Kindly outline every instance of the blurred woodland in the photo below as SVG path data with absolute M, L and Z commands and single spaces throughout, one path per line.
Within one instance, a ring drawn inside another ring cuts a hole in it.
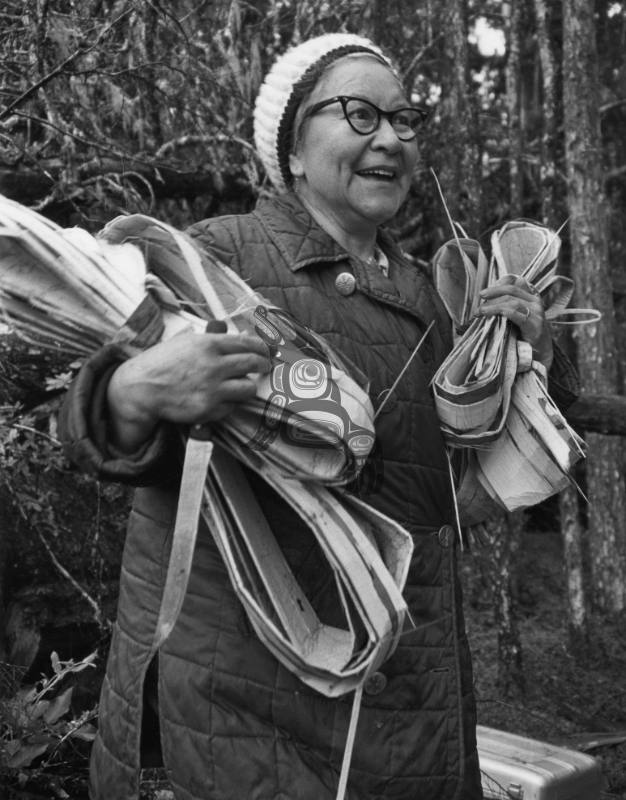
M 599 309 L 600 323 L 559 327 L 554 334 L 578 366 L 583 392 L 567 418 L 587 440 L 588 458 L 576 477 L 578 486 L 533 511 L 504 516 L 484 529 L 464 558 L 469 600 L 486 604 L 495 643 L 493 690 L 502 702 L 523 701 L 528 690 L 519 608 L 529 581 L 521 566 L 541 571 L 541 556 L 528 567 L 524 536 L 545 532 L 557 540 L 558 598 L 566 657 L 583 670 L 596 659 L 626 658 L 623 621 L 626 617 L 626 262 L 626 4 L 607 0 L 335 0 L 331 3 L 305 0 L 4 0 L 0 11 L 0 193 L 29 206 L 64 226 L 81 226 L 94 233 L 117 214 L 143 212 L 182 228 L 203 217 L 249 210 L 268 187 L 252 145 L 252 108 L 259 85 L 276 55 L 294 43 L 323 32 L 348 31 L 369 36 L 394 57 L 410 98 L 431 107 L 431 119 L 420 139 L 421 162 L 408 201 L 392 226 L 405 251 L 424 266 L 451 233 L 432 173 L 437 175 L 454 219 L 488 250 L 490 232 L 512 218 L 530 218 L 563 230 L 560 271 L 576 279 L 575 307 Z M 55 676 L 92 675 L 83 660 L 96 648 L 104 658 L 115 601 L 128 498 L 126 490 L 79 475 L 65 462 L 56 437 L 56 408 L 77 365 L 46 355 L 6 330 L 0 333 L 0 603 L 0 696 L 14 700 L 22 685 L 50 672 L 52 651 L 61 653 L 52 667 Z M 80 682 L 71 708 L 56 704 L 44 733 L 33 711 L 34 696 L 21 694 L 19 722 L 0 719 L 0 769 L 50 768 L 59 759 L 60 743 L 89 738 L 83 711 L 97 694 L 98 676 Z M 617 712 L 601 721 L 607 731 L 626 730 L 626 683 L 615 688 Z M 552 548 L 539 543 L 537 554 Z

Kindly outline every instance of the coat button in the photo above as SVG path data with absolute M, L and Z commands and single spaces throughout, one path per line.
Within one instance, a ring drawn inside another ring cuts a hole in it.
M 365 681 L 364 688 L 365 693 L 369 695 L 378 695 L 387 687 L 387 678 L 382 672 L 375 672 Z
M 454 529 L 451 525 L 447 524 L 442 526 L 439 530 L 437 534 L 439 543 L 442 547 L 447 548 L 453 543 L 454 539 Z
M 354 274 L 347 272 L 342 272 L 335 278 L 335 287 L 340 294 L 344 296 L 348 296 L 355 292 L 356 284 L 356 280 Z

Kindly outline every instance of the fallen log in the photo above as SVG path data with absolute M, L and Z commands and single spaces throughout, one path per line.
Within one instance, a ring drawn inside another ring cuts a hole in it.
M 77 190 L 82 182 L 113 175 L 120 179 L 134 181 L 139 189 L 145 190 L 148 183 L 156 198 L 193 197 L 200 195 L 216 196 L 220 201 L 245 200 L 252 203 L 254 192 L 242 169 L 207 170 L 175 168 L 172 164 L 152 163 L 129 156 L 129 159 L 113 158 L 93 158 L 76 167 Z M 27 205 L 36 204 L 52 192 L 57 182 L 62 176 L 65 165 L 60 158 L 53 158 L 41 162 L 34 168 L 0 165 L 0 194 Z

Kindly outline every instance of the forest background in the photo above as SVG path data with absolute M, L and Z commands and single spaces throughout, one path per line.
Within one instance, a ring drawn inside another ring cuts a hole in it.
M 589 457 L 576 475 L 578 485 L 529 512 L 505 515 L 476 536 L 462 559 L 469 632 L 475 658 L 480 722 L 588 750 L 603 761 L 607 797 L 626 797 L 626 565 L 625 402 L 626 304 L 626 10 L 622 2 L 579 0 L 333 0 L 176 0 L 4 0 L 0 16 L 0 192 L 65 226 L 79 225 L 94 233 L 117 214 L 144 212 L 182 228 L 206 216 L 249 210 L 268 187 L 252 146 L 251 111 L 261 80 L 278 52 L 315 34 L 344 30 L 369 36 L 395 57 L 409 96 L 431 108 L 430 122 L 420 139 L 421 161 L 406 205 L 392 225 L 403 248 L 425 268 L 450 231 L 432 174 L 437 174 L 453 217 L 488 249 L 489 233 L 509 219 L 530 218 L 563 230 L 560 271 L 576 279 L 575 306 L 599 309 L 601 322 L 554 331 L 579 368 L 582 392 L 567 418 L 586 439 Z M 0 773 L 7 786 L 33 797 L 82 797 L 86 751 L 96 722 L 94 708 L 113 617 L 128 498 L 126 490 L 79 475 L 65 461 L 56 438 L 56 409 L 76 365 L 46 354 L 4 329 L 0 338 Z

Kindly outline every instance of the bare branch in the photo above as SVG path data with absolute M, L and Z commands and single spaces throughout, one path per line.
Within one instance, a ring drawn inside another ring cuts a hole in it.
M 216 141 L 237 143 L 242 147 L 252 152 L 255 152 L 254 147 L 248 142 L 240 137 L 223 134 L 208 134 L 206 135 L 185 135 L 164 143 L 155 154 L 156 159 L 162 158 L 178 147 L 183 147 L 198 144 L 212 143 Z
M 15 111 L 14 110 L 39 91 L 39 90 L 61 73 L 64 69 L 78 58 L 91 51 L 99 45 L 113 27 L 130 13 L 130 9 L 126 9 L 108 25 L 103 28 L 91 45 L 87 46 L 81 46 L 53 69 L 8 105 L 0 114 L 0 122 L 8 117 Z
M 39 529 L 36 533 L 47 552 L 53 564 L 60 573 L 79 593 L 92 609 L 94 618 L 99 627 L 105 629 L 110 629 L 111 625 L 110 621 L 103 616 L 102 610 L 96 601 L 78 582 L 61 563 L 56 556 L 47 540 Z
M 614 109 L 624 105 L 626 105 L 626 98 L 622 98 L 603 105 L 599 107 L 599 114 L 603 115 Z
M 408 66 L 403 73 L 403 81 L 406 81 L 408 77 L 412 75 L 413 72 L 424 57 L 444 35 L 440 34 L 433 39 L 434 40 L 428 42 L 425 46 L 418 50 Z

